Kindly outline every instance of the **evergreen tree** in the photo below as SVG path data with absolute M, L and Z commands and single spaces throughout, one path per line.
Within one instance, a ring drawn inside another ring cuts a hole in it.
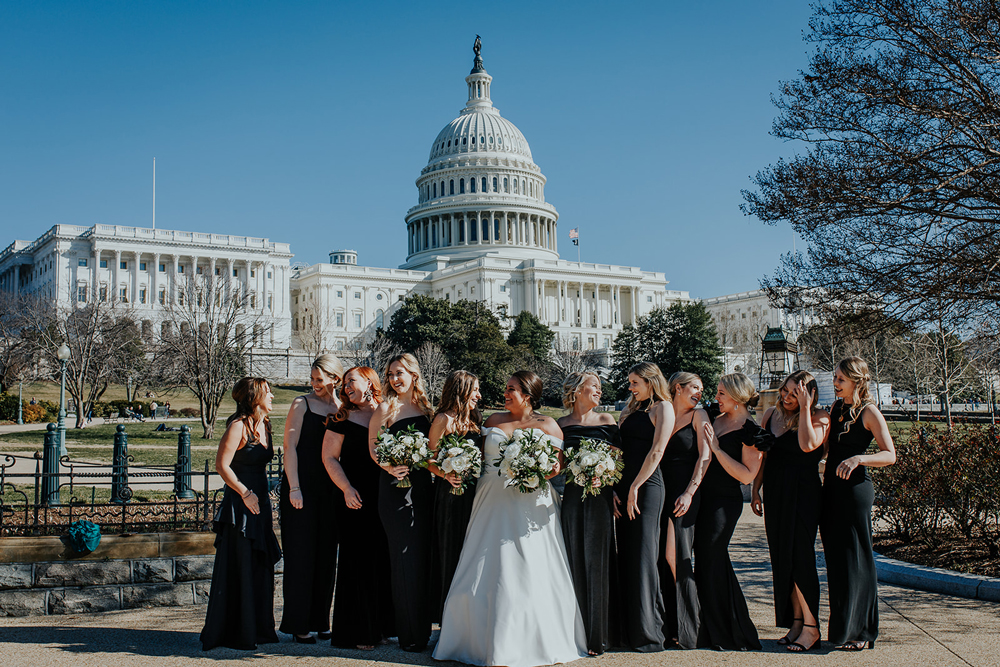
M 516 316 L 514 326 L 507 339 L 507 343 L 512 347 L 516 348 L 522 346 L 530 351 L 533 356 L 542 362 L 549 358 L 551 347 L 555 334 L 550 328 L 539 320 L 535 315 L 528 311 L 523 311 Z

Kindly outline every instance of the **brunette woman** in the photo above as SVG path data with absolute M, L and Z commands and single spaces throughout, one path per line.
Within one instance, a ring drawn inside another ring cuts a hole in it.
M 396 626 L 400 646 L 404 651 L 417 652 L 424 650 L 430 637 L 432 606 L 429 589 L 432 534 L 433 492 L 430 473 L 425 469 L 410 470 L 408 466 L 384 466 L 379 478 L 379 514 L 388 539 L 391 568 L 391 580 Z M 369 426 L 369 451 L 374 462 L 378 434 L 384 429 L 395 435 L 412 426 L 426 437 L 429 433 L 432 409 L 427 398 L 417 360 L 411 353 L 394 356 L 387 366 L 384 376 L 385 401 L 377 408 Z M 399 488 L 395 483 L 408 476 L 412 485 Z
M 369 423 L 381 400 L 382 392 L 376 372 L 368 367 L 355 367 L 345 372 L 341 398 L 342 404 L 336 415 L 328 421 L 323 446 L 323 461 L 330 478 L 344 495 L 335 502 L 337 523 L 341 536 L 331 632 L 331 644 L 337 647 L 370 650 L 395 634 L 389 576 L 390 569 L 388 547 L 378 510 L 378 498 L 380 469 L 371 459 L 368 446 Z
M 312 363 L 310 379 L 313 392 L 293 400 L 285 425 L 284 446 L 284 473 L 280 489 L 281 533 L 285 567 L 283 579 L 284 601 L 280 631 L 293 635 L 295 642 L 313 644 L 318 639 L 330 640 L 330 616 L 336 569 L 337 534 L 333 507 L 337 490 L 323 466 L 322 449 L 327 417 L 339 411 L 338 387 L 342 381 L 343 367 L 339 359 L 331 354 L 323 354 Z
M 812 647 L 820 638 L 818 615 L 820 589 L 814 548 L 821 507 L 822 491 L 818 467 L 823 455 L 823 444 L 830 426 L 829 413 L 818 408 L 818 388 L 815 378 L 806 371 L 796 371 L 787 377 L 780 389 L 778 404 L 765 412 L 762 421 L 763 430 L 772 437 L 763 439 L 758 447 L 766 451 L 763 466 L 754 481 L 751 497 L 751 509 L 759 516 L 763 514 L 771 562 L 776 625 L 790 629 L 777 643 L 797 652 Z M 759 493 L 763 484 L 763 504 Z
M 562 528 L 578 603 L 582 614 L 587 637 L 589 655 L 600 655 L 611 645 L 610 630 L 610 605 L 611 594 L 610 577 L 614 567 L 613 552 L 614 492 L 611 487 L 602 488 L 599 496 L 585 495 L 582 488 L 568 478 L 562 505 Z M 621 444 L 619 428 L 609 413 L 593 411 L 599 405 L 602 393 L 600 377 L 591 372 L 574 372 L 563 381 L 563 405 L 572 412 L 557 421 L 563 433 L 565 448 L 578 447 L 583 439 L 603 441 L 620 450 Z
M 700 632 L 700 605 L 693 567 L 694 534 L 700 503 L 699 487 L 711 459 L 711 450 L 703 427 L 709 423 L 707 412 L 699 407 L 703 390 L 702 380 L 693 373 L 679 372 L 672 375 L 669 381 L 669 391 L 676 416 L 671 434 L 660 463 L 665 486 L 665 510 L 662 515 L 660 539 L 661 548 L 660 581 L 665 608 L 664 632 L 668 645 L 674 644 L 685 649 L 695 648 L 704 642 Z
M 830 608 L 828 638 L 838 649 L 855 651 L 873 647 L 878 634 L 877 577 L 872 547 L 871 509 L 874 499 L 873 487 L 867 471 L 868 467 L 881 467 L 895 464 L 896 456 L 893 441 L 883 416 L 874 403 L 869 392 L 870 375 L 867 363 L 858 357 L 847 357 L 835 369 L 833 384 L 837 400 L 831 410 L 827 460 L 824 475 L 823 502 L 820 526 L 826 560 Z M 878 446 L 877 453 L 867 453 L 873 438 Z
M 625 516 L 619 516 L 616 525 L 618 552 L 618 580 L 621 590 L 622 644 L 640 653 L 664 650 L 663 620 L 664 607 L 658 572 L 660 523 L 664 502 L 663 478 L 659 464 L 674 424 L 674 412 L 667 383 L 658 366 L 650 362 L 643 362 L 631 367 L 628 377 L 631 396 L 620 418 L 619 424 L 624 466 L 622 478 L 615 487 L 617 496 L 626 500 Z
M 432 463 L 427 469 L 436 476 L 434 505 L 431 591 L 432 613 L 434 620 L 440 621 L 443 608 L 461 553 L 475 495 L 476 481 L 470 481 L 460 496 L 450 492 L 462 483 L 454 473 L 446 474 Z M 482 445 L 480 418 L 477 406 L 481 396 L 477 377 L 466 371 L 459 370 L 451 373 L 444 382 L 440 403 L 429 433 L 429 448 L 436 453 L 443 437 L 453 434 L 474 440 L 481 451 Z
M 227 421 L 227 428 L 220 441 L 215 468 L 226 485 L 222 501 L 214 519 L 216 553 L 205 625 L 200 636 L 204 651 L 219 646 L 253 651 L 259 643 L 277 643 L 273 612 L 274 566 L 281 557 L 280 547 L 274 533 L 266 467 L 273 456 L 269 416 L 273 397 L 266 379 L 248 377 L 238 381 L 231 393 L 238 409 Z
M 707 645 L 718 650 L 744 650 L 761 648 L 756 629 L 750 618 L 748 608 L 730 559 L 728 548 L 742 511 L 744 502 L 741 484 L 751 484 L 759 470 L 763 454 L 752 445 L 760 429 L 750 416 L 748 405 L 759 398 L 752 382 L 742 373 L 723 375 L 718 386 L 716 397 L 720 413 L 713 424 L 703 424 L 704 435 L 714 455 L 700 486 L 701 499 L 695 530 L 695 574 L 701 608 L 702 632 Z

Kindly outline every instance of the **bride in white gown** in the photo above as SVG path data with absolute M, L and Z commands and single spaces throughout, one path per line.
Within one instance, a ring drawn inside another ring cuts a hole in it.
M 556 438 L 555 445 L 561 448 L 561 431 L 553 419 L 532 412 L 539 405 L 542 383 L 531 371 L 518 371 L 508 382 L 504 394 L 506 412 L 491 415 L 484 427 L 484 467 L 477 485 L 471 517 L 457 569 L 445 603 L 439 640 L 433 652 L 434 659 L 458 661 L 476 665 L 504 665 L 508 667 L 531 667 L 572 661 L 587 655 L 585 631 L 573 587 L 559 516 L 559 503 L 550 488 L 530 494 L 506 487 L 493 462 L 499 455 L 499 445 L 516 429 L 538 429 Z

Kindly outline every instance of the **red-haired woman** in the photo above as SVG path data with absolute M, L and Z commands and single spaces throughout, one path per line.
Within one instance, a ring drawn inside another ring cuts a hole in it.
M 374 412 L 381 401 L 381 389 L 376 371 L 368 367 L 354 367 L 346 372 L 341 392 L 342 406 L 327 426 L 328 430 L 323 443 L 323 461 L 329 476 L 344 495 L 336 504 L 337 523 L 341 536 L 331 632 L 331 644 L 337 647 L 370 650 L 390 636 L 395 635 L 389 576 L 390 567 L 387 541 L 378 513 L 379 468 L 370 458 L 368 444 L 368 428 Z
M 266 468 L 273 455 L 269 414 L 272 408 L 273 395 L 265 378 L 247 378 L 238 381 L 231 393 L 238 409 L 227 421 L 227 428 L 220 441 L 215 467 L 226 485 L 223 499 L 214 519 L 216 555 L 205 625 L 200 636 L 204 651 L 219 646 L 251 650 L 259 643 L 277 643 L 273 612 L 274 566 L 281 557 L 280 547 L 274 534 Z

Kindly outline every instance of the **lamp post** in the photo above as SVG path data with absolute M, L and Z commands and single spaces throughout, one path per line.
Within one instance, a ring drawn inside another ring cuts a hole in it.
M 769 327 L 762 341 L 762 354 L 759 385 L 760 389 L 778 389 L 785 376 L 797 368 L 797 345 L 786 338 L 781 327 Z
M 22 425 L 23 423 L 23 399 L 22 395 L 23 385 L 23 380 L 19 378 L 18 415 L 17 424 Z
M 60 362 L 60 408 L 58 413 L 57 428 L 59 436 L 59 453 L 60 457 L 68 455 L 65 445 L 65 435 L 66 429 L 65 425 L 66 413 L 65 381 L 66 373 L 66 366 L 71 353 L 69 348 L 64 342 L 57 351 L 57 357 Z

